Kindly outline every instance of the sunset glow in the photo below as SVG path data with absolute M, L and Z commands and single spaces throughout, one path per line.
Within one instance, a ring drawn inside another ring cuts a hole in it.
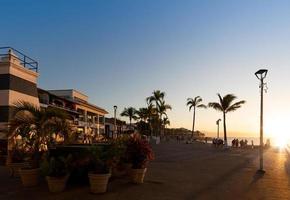
M 290 132 L 289 128 L 289 124 L 288 126 L 290 120 L 284 116 L 283 118 L 278 118 L 270 120 L 266 125 L 265 123 L 265 128 L 266 138 L 270 138 L 273 140 L 271 141 L 274 147 L 275 146 L 282 148 L 286 147 L 290 140 L 290 136 L 289 132 Z

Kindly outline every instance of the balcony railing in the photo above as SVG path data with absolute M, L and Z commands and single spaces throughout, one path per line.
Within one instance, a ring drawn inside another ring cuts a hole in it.
M 0 62 L 3 61 L 1 62 L 8 60 L 6 61 L 14 60 L 18 61 L 23 67 L 33 71 L 38 72 L 38 62 L 31 58 L 27 56 L 21 52 L 11 47 L 0 47 Z
M 83 127 L 97 128 L 98 127 L 96 123 L 88 122 L 77 120 L 75 122 L 76 125 Z

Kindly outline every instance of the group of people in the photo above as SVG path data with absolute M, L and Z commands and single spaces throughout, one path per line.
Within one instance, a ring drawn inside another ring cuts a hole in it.
M 246 139 L 244 140 L 240 140 L 240 141 L 237 139 L 233 139 L 232 142 L 232 147 L 236 147 L 236 148 L 240 146 L 242 148 L 247 146 L 248 145 L 248 141 Z
M 224 143 L 224 141 L 222 139 L 218 138 L 213 138 L 212 143 L 215 147 L 222 147 Z

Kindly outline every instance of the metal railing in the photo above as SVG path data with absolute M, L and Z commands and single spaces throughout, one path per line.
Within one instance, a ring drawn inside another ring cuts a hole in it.
M 30 70 L 32 70 L 36 72 L 38 72 L 38 62 L 31 58 L 27 56 L 21 52 L 11 47 L 0 47 L 0 62 L 4 60 L 5 60 L 5 58 L 9 60 L 9 61 L 13 59 L 11 58 L 18 60 L 21 65 Z

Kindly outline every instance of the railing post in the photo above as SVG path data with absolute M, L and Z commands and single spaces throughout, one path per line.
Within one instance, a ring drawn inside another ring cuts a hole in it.
M 26 66 L 26 56 L 24 56 L 24 63 L 23 64 L 25 68 Z

